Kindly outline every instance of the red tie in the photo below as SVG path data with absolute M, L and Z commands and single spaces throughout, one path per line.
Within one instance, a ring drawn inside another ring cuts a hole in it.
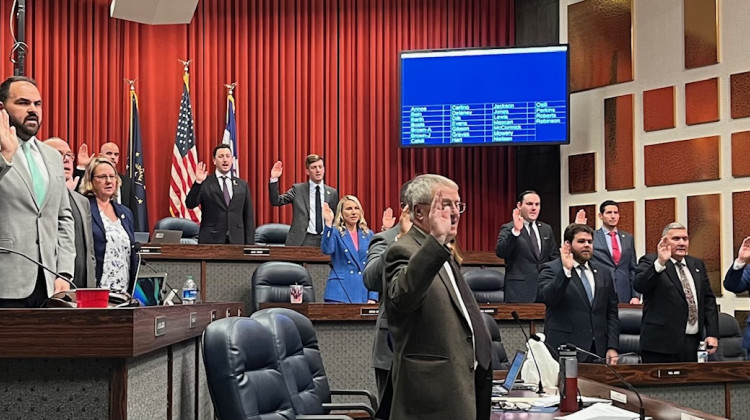
M 611 236 L 612 240 L 612 251 L 613 257 L 615 264 L 619 264 L 620 259 L 621 255 L 619 245 L 616 237 L 617 233 L 618 232 L 612 231 L 608 233 Z

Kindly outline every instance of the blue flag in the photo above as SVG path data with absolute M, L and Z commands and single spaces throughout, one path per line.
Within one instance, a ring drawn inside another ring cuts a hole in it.
M 150 231 L 150 228 L 146 198 L 146 188 L 145 171 L 142 150 L 142 139 L 139 119 L 138 102 L 135 90 L 131 88 L 130 92 L 131 102 L 131 112 L 129 140 L 129 148 L 128 175 L 132 179 L 134 195 L 136 199 L 136 212 L 133 216 L 140 231 Z
M 237 176 L 239 170 L 237 152 L 237 133 L 235 115 L 235 102 L 232 94 L 230 93 L 227 98 L 227 103 L 226 126 L 223 136 L 222 143 L 230 146 L 234 160 L 231 170 L 234 175 Z

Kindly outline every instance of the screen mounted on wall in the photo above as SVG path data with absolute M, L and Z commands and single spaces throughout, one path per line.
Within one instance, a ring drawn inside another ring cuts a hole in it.
M 431 51 L 405 51 L 400 53 L 400 147 L 502 145 L 567 144 L 569 140 L 569 92 L 568 45 L 546 47 L 458 49 Z

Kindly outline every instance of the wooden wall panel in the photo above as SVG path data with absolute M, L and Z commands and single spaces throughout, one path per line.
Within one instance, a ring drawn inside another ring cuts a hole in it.
M 596 192 L 596 174 L 595 153 L 586 153 L 588 154 L 574 155 L 569 156 L 569 193 L 573 194 L 580 193 L 589 193 Z
M 716 0 L 684 0 L 684 30 L 685 68 L 688 69 L 706 66 L 718 63 L 718 41 L 717 18 L 717 7 Z
M 668 185 L 719 179 L 719 136 L 708 137 L 644 146 L 645 186 Z
M 741 73 L 733 74 L 730 77 L 730 92 L 731 114 L 731 118 L 735 119 L 749 117 L 750 115 L 750 72 L 745 72 Z
M 604 142 L 605 164 L 605 188 L 610 191 L 634 188 L 634 133 L 633 110 L 633 94 L 610 98 L 606 98 L 604 104 Z
M 687 196 L 687 203 L 688 217 L 687 226 L 690 239 L 689 254 L 703 260 L 706 266 L 713 291 L 719 297 L 722 291 L 721 284 L 722 277 L 721 268 L 721 194 L 708 194 L 707 195 Z
M 745 131 L 741 132 L 732 133 L 731 142 L 731 150 L 732 176 L 736 178 L 750 176 L 750 131 Z
M 665 198 L 661 199 L 645 200 L 645 223 L 646 253 L 656 253 L 657 245 L 661 238 L 663 228 L 670 223 L 675 221 L 676 217 L 676 198 Z
M 643 129 L 647 132 L 671 128 L 675 128 L 675 91 L 674 86 L 670 86 L 657 89 L 649 90 L 643 92 Z
M 719 111 L 718 78 L 713 78 L 685 84 L 685 100 L 686 124 L 693 125 L 719 121 Z
M 574 223 L 576 214 L 581 208 L 585 211 L 587 220 L 586 224 L 592 228 L 592 229 L 596 229 L 597 207 L 594 203 L 589 205 L 585 205 L 569 206 L 569 224 Z M 564 226 L 562 230 L 564 232 Z

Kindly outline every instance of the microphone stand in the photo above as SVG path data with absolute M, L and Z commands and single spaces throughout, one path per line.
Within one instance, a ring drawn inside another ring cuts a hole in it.
M 532 347 L 529 342 L 529 337 L 526 333 L 525 329 L 521 324 L 518 313 L 516 311 L 512 311 L 511 314 L 513 318 L 521 330 L 526 340 L 527 346 L 530 352 L 535 366 L 539 376 L 539 380 L 537 394 L 542 396 L 545 392 L 543 388 L 542 377 L 541 373 L 536 356 L 534 355 Z
M 20 256 L 33 263 L 44 270 L 52 274 L 68 283 L 72 289 L 76 289 L 77 287 L 72 281 L 65 276 L 47 267 L 41 263 L 28 256 L 23 253 L 4 247 L 0 247 L 0 252 L 6 252 Z

